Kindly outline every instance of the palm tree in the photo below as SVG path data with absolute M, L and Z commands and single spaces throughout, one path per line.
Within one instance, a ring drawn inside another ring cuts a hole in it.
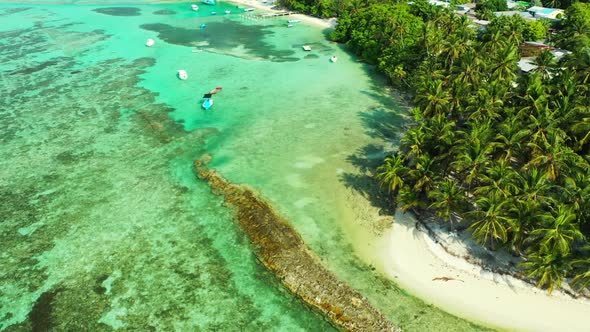
M 418 158 L 424 154 L 428 143 L 430 141 L 428 132 L 423 122 L 416 126 L 409 128 L 402 139 L 400 140 L 401 148 L 405 155 L 404 160 L 412 160 Z
M 515 45 L 506 43 L 501 43 L 501 46 L 494 59 L 492 65 L 492 77 L 497 81 L 512 82 L 516 77 L 517 62 L 519 59 L 518 51 Z
M 427 154 L 423 154 L 414 161 L 416 161 L 415 168 L 409 170 L 408 174 L 413 183 L 415 183 L 413 187 L 414 190 L 419 193 L 427 193 L 434 187 L 436 179 L 438 178 L 438 171 L 436 168 L 435 160 L 431 156 Z
M 558 144 L 547 145 L 547 148 L 543 149 L 537 146 L 537 151 L 543 151 L 532 158 L 524 167 L 527 168 L 535 167 L 544 170 L 545 177 L 550 181 L 555 181 L 562 173 L 568 175 L 576 172 L 576 166 L 585 164 L 582 158 L 570 148 L 564 145 Z
M 534 207 L 546 207 L 556 203 L 556 199 L 550 194 L 555 186 L 547 180 L 546 175 L 535 168 L 531 168 L 531 169 L 516 173 L 516 184 L 515 188 L 519 188 L 515 195 L 516 200 L 520 202 L 526 202 Z
M 415 100 L 419 107 L 423 110 L 424 116 L 432 116 L 439 114 L 447 115 L 449 113 L 449 109 L 451 97 L 448 91 L 444 86 L 444 81 L 436 79 L 438 80 L 429 80 L 423 88 L 418 90 L 417 95 Z
M 543 80 L 547 80 L 551 78 L 553 70 L 555 66 L 555 59 L 552 53 L 548 50 L 543 50 L 535 59 L 536 68 L 532 71 L 539 73 Z
M 572 211 L 571 207 L 560 204 L 556 212 L 546 213 L 541 216 L 541 221 L 545 226 L 542 228 L 538 228 L 532 231 L 530 236 L 531 240 L 538 240 L 542 251 L 553 253 L 564 257 L 570 254 L 571 250 L 571 246 L 574 241 L 580 239 L 584 239 L 584 235 L 580 232 L 576 214 Z
M 408 168 L 404 165 L 403 158 L 398 154 L 386 157 L 383 164 L 377 168 L 377 172 L 376 177 L 382 185 L 386 185 L 390 192 L 394 192 L 398 190 L 405 185 L 404 179 L 404 175 L 408 173 Z
M 456 76 L 455 83 L 461 83 L 466 84 L 474 87 L 478 87 L 481 83 L 482 78 L 481 75 L 482 61 L 479 55 L 479 53 L 474 50 L 466 51 L 459 60 L 458 65 L 453 68 L 456 72 Z
M 480 179 L 480 184 L 474 192 L 478 195 L 482 195 L 486 196 L 491 195 L 496 195 L 507 200 L 513 197 L 518 191 L 517 179 L 518 175 L 512 166 L 504 159 L 500 159 L 496 161 L 492 161 L 483 174 L 482 173 Z
M 471 97 L 469 101 L 469 106 L 467 106 L 466 111 L 469 115 L 469 120 L 475 121 L 496 120 L 501 117 L 500 113 L 503 103 L 502 99 L 491 96 L 488 89 L 484 88 L 478 89 L 476 94 Z
M 434 189 L 428 193 L 428 197 L 433 201 L 428 208 L 435 209 L 437 212 L 437 216 L 444 220 L 448 220 L 452 222 L 452 216 L 456 213 L 461 213 L 465 208 L 467 204 L 463 187 L 462 189 L 457 180 L 453 178 L 446 178 L 437 184 Z
M 554 288 L 558 287 L 562 284 L 563 277 L 568 269 L 567 265 L 563 257 L 557 254 L 549 252 L 550 253 L 542 252 L 533 252 L 528 257 L 526 261 L 520 265 L 528 272 L 527 275 L 532 278 L 538 278 L 537 287 L 546 288 L 548 289 L 548 293 L 551 294 Z
M 454 148 L 455 160 L 450 164 L 458 174 L 462 174 L 463 178 L 459 178 L 471 187 L 474 182 L 479 179 L 481 171 L 487 166 L 490 161 L 490 157 L 493 151 L 493 145 L 489 144 L 491 140 L 491 127 L 489 119 L 487 122 L 477 123 L 470 123 L 470 131 L 461 131 L 458 133 L 460 138 Z
M 522 124 L 518 118 L 513 117 L 499 124 L 498 129 L 498 133 L 496 136 L 494 145 L 501 154 L 502 158 L 507 161 L 514 162 L 518 159 L 522 158 L 525 152 L 524 150 L 526 146 L 527 139 L 530 135 L 530 129 L 522 128 Z
M 508 240 L 508 234 L 507 229 L 510 223 L 510 218 L 503 206 L 507 204 L 507 201 L 495 195 L 491 195 L 487 197 L 483 196 L 477 198 L 475 206 L 476 206 L 476 210 L 465 213 L 470 219 L 475 220 L 469 227 L 469 229 L 472 233 L 475 240 L 481 244 L 490 244 L 494 246 L 495 242 L 506 243 Z
M 572 264 L 574 266 L 579 266 L 582 272 L 577 274 L 572 281 L 574 286 L 577 285 L 579 290 L 584 289 L 590 285 L 590 257 L 585 259 L 578 259 L 573 261 Z

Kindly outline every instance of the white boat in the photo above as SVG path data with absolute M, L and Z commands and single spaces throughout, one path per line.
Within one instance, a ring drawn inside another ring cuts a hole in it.
M 229 10 L 225 10 L 225 14 L 229 14 L 232 12 Z
M 192 4 L 191 7 L 193 11 L 198 11 L 199 9 L 198 5 L 194 4 Z
M 178 70 L 177 74 L 178 78 L 182 80 L 186 80 L 188 77 L 188 75 L 186 71 L 182 69 L 180 70 Z
M 292 20 L 288 20 L 288 23 L 298 23 L 301 21 L 299 20 L 294 19 Z
M 245 7 L 244 12 L 250 12 L 256 10 L 253 8 L 246 8 Z
M 307 45 L 305 45 L 302 47 L 304 51 L 311 51 L 311 46 Z
M 216 15 L 217 14 L 216 11 L 212 11 L 211 14 L 212 15 Z
M 339 59 L 335 56 L 332 56 L 330 59 L 331 63 L 332 61 L 333 63 L 337 61 Z
M 151 39 L 147 39 L 146 44 L 147 47 L 151 47 L 155 44 L 154 40 L 150 38 Z
M 288 24 L 287 27 L 289 28 L 293 27 L 293 24 Z

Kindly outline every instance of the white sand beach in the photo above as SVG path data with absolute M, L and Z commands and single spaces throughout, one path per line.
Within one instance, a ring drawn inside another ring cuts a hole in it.
M 422 299 L 458 316 L 501 329 L 524 331 L 590 331 L 590 302 L 586 299 L 574 299 L 561 291 L 554 291 L 550 297 L 546 291 L 538 289 L 516 278 L 485 271 L 480 267 L 450 254 L 442 247 L 431 239 L 425 232 L 416 228 L 416 221 L 412 215 L 397 212 L 393 226 L 380 237 L 374 253 L 377 259 L 374 263 L 377 269 L 398 282 L 401 286 Z
M 294 19 L 299 20 L 302 22 L 322 28 L 333 29 L 336 25 L 336 18 L 323 19 L 301 14 L 294 14 L 284 17 L 287 19 Z M 270 9 L 275 6 L 274 1 L 245 0 L 231 0 L 230 2 L 238 4 L 247 7 L 249 7 L 265 11 L 271 13 L 276 13 L 281 11 Z

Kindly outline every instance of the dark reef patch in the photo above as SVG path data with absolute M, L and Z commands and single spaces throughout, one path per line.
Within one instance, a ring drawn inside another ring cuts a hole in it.
M 176 14 L 176 12 L 172 10 L 164 9 L 162 10 L 158 10 L 153 12 L 154 15 L 172 15 Z
M 322 313 L 338 328 L 350 331 L 401 331 L 378 310 L 362 295 L 324 268 L 318 260 L 309 250 L 298 233 L 283 218 L 279 216 L 269 204 L 250 188 L 229 183 L 217 173 L 206 168 L 207 156 L 204 161 L 196 160 L 193 168 L 198 177 L 207 182 L 214 192 L 223 196 L 226 203 L 234 209 L 238 224 L 246 234 L 255 248 L 256 254 L 260 262 L 277 277 L 287 289 L 300 298 L 311 307 Z
M 182 28 L 160 23 L 144 24 L 140 26 L 142 29 L 159 33 L 158 37 L 168 43 L 190 47 L 196 47 L 206 42 L 210 48 L 227 52 L 231 55 L 230 51 L 236 47 L 243 46 L 251 56 L 269 60 L 275 62 L 297 61 L 301 59 L 294 57 L 295 50 L 277 49 L 271 44 L 264 41 L 265 36 L 274 34 L 268 27 L 260 25 L 244 25 L 227 19 L 222 22 L 209 22 L 206 29 L 190 29 Z
M 139 8 L 131 7 L 107 7 L 105 8 L 97 8 L 92 10 L 94 11 L 103 14 L 114 16 L 140 16 L 141 14 L 140 10 Z
M 29 318 L 31 322 L 33 332 L 49 331 L 53 325 L 51 316 L 52 314 L 52 305 L 54 300 L 58 293 L 62 291 L 62 288 L 56 288 L 52 290 L 42 293 L 40 297 L 36 300 L 30 313 L 29 314 Z

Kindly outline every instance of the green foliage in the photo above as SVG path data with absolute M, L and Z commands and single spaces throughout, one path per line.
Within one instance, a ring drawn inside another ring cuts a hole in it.
M 507 1 L 505 0 L 484 0 L 486 1 L 478 2 L 475 8 L 476 11 L 479 12 L 487 10 L 493 12 L 503 11 L 507 11 L 508 10 Z
M 468 229 L 479 243 L 493 248 L 504 247 L 526 257 L 522 269 L 550 292 L 568 278 L 578 287 L 590 286 L 589 261 L 590 212 L 590 48 L 586 42 L 590 34 L 590 10 L 587 4 L 573 4 L 568 11 L 559 42 L 565 45 L 573 45 L 572 53 L 557 62 L 549 51 L 540 52 L 534 61 L 538 68 L 527 74 L 517 75 L 518 45 L 525 41 L 545 38 L 548 26 L 545 21 L 527 22 L 519 16 L 493 18 L 486 32 L 477 35 L 466 18 L 457 16 L 447 10 L 436 9 L 420 0 L 414 8 L 403 5 L 373 5 L 344 17 L 333 36 L 348 45 L 370 63 L 374 63 L 397 84 L 414 94 L 413 122 L 402 137 L 398 154 L 385 159 L 384 164 L 377 169 L 376 178 L 396 196 L 401 209 L 431 209 L 445 222 L 461 218 L 470 225 Z
M 542 20 L 527 21 L 523 32 L 523 36 L 526 41 L 535 41 L 544 39 L 546 37 L 548 30 L 550 26 L 550 22 L 546 20 Z
M 558 35 L 557 42 L 558 46 L 573 51 L 580 51 L 590 46 L 590 4 L 586 3 L 575 3 L 566 10 L 566 18 L 561 22 L 563 29 Z

